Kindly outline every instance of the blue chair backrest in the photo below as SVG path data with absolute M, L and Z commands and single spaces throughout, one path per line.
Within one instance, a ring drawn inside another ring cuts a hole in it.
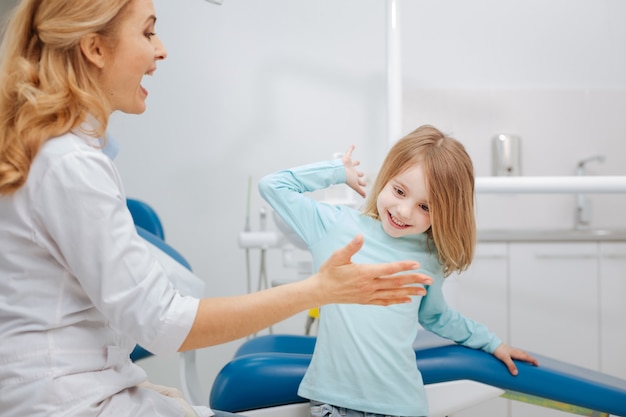
M 165 236 L 162 224 L 160 218 L 152 207 L 146 203 L 142 201 L 134 199 L 127 199 L 127 206 L 136 225 L 144 229 L 162 240 L 165 240 Z

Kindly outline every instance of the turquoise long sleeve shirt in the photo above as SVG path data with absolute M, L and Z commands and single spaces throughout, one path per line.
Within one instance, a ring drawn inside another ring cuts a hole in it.
M 397 416 L 428 416 L 427 399 L 421 375 L 417 367 L 413 345 L 420 323 L 425 329 L 463 345 L 492 353 L 502 342 L 483 325 L 465 317 L 447 305 L 442 292 L 444 277 L 437 255 L 428 248 L 426 234 L 394 238 L 385 233 L 380 222 L 350 207 L 329 205 L 312 198 L 305 193 L 345 183 L 347 174 L 340 159 L 281 171 L 263 178 L 259 184 L 259 191 L 263 197 L 281 217 L 305 242 L 312 255 L 315 271 L 336 250 L 344 246 L 358 234 L 364 235 L 364 247 L 351 259 L 356 263 L 383 263 L 402 260 L 414 260 L 420 263 L 419 271 L 432 277 L 434 283 L 427 287 L 428 294 L 422 297 L 414 296 L 411 303 L 383 307 L 379 306 L 350 304 L 325 305 L 321 309 L 317 341 L 311 363 L 300 385 L 298 394 L 305 398 L 355 410 Z

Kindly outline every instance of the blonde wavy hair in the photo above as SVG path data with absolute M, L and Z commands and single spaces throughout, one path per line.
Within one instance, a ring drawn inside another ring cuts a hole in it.
M 86 133 L 96 137 L 103 137 L 110 114 L 105 97 L 96 80 L 96 73 L 80 50 L 80 41 L 86 35 L 96 33 L 112 46 L 116 43 L 115 32 L 122 12 L 131 0 L 22 0 L 10 16 L 0 47 L 0 194 L 7 195 L 19 189 L 25 182 L 32 162 L 45 141 L 78 128 L 89 118 L 93 130 Z
M 446 277 L 456 271 L 462 271 L 468 268 L 472 261 L 476 243 L 476 227 L 474 214 L 474 172 L 472 162 L 463 145 L 453 138 L 445 135 L 433 126 L 426 125 L 418 128 L 394 144 L 384 161 L 363 210 L 363 214 L 380 220 L 376 202 L 378 196 L 388 182 L 409 168 L 417 164 L 421 164 L 430 192 L 429 203 L 431 227 L 428 231 L 429 241 L 434 245 Z

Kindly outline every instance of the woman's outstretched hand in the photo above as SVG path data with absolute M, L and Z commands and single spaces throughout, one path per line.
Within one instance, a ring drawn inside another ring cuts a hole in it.
M 364 241 L 360 234 L 352 240 L 348 245 L 334 252 L 313 277 L 318 281 L 321 299 L 319 305 L 334 303 L 350 303 L 384 305 L 403 303 L 411 301 L 410 296 L 420 296 L 426 294 L 426 289 L 420 286 L 415 286 L 410 284 L 419 284 L 428 285 L 432 284 L 432 278 L 424 274 L 418 273 L 411 273 L 397 274 L 397 273 L 419 269 L 420 264 L 414 261 L 401 261 L 382 264 L 356 264 L 351 262 L 351 257 L 360 250 Z

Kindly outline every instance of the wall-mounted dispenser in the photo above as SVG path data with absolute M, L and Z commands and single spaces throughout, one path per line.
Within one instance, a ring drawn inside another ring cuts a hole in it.
M 510 134 L 496 134 L 492 140 L 492 150 L 493 172 L 493 176 L 521 176 L 521 139 L 518 135 Z

